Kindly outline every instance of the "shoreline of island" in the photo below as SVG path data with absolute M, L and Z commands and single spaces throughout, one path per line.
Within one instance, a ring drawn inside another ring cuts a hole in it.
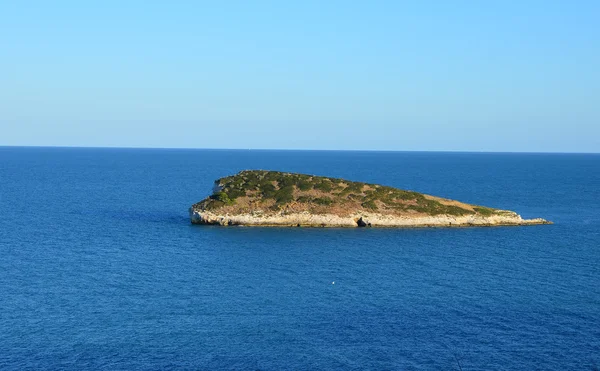
M 485 216 L 477 215 L 459 216 L 447 215 L 425 216 L 398 216 L 373 213 L 359 213 L 343 216 L 331 214 L 291 213 L 266 214 L 261 213 L 221 214 L 190 208 L 190 219 L 192 224 L 206 225 L 237 226 L 284 227 L 325 227 L 348 228 L 373 227 L 408 228 L 431 227 L 482 227 L 505 226 L 520 226 L 554 224 L 542 218 L 524 219 L 516 213 L 509 211 L 504 211 L 502 215 Z

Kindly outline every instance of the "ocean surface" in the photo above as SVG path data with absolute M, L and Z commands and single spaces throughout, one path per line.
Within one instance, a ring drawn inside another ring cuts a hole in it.
M 32 148 L 0 147 L 0 370 L 50 369 L 89 370 L 229 369 L 234 370 L 592 370 L 600 368 L 600 155 L 299 151 Z M 331 176 L 388 185 L 519 212 L 523 217 L 544 217 L 556 223 L 548 226 L 476 228 L 370 229 L 270 228 L 191 226 L 187 208 L 209 194 L 214 180 L 244 169 L 270 169 Z

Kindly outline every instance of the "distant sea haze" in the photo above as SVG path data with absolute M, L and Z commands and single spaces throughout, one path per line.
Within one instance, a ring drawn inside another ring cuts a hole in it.
M 182 150 L 0 147 L 0 362 L 0 369 L 133 370 L 162 369 L 339 369 L 590 370 L 600 367 L 600 269 L 600 155 L 313 151 Z M 556 224 L 537 227 L 386 229 L 259 228 L 192 226 L 187 208 L 212 192 L 213 180 L 245 169 L 264 169 L 314 174 L 387 185 L 481 205 L 517 211 L 525 218 L 544 217 Z

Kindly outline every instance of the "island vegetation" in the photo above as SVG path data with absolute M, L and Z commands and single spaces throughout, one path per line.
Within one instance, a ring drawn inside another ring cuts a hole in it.
M 524 220 L 514 212 L 475 205 L 382 185 L 321 176 L 273 171 L 257 170 L 247 170 L 216 180 L 213 194 L 191 207 L 190 212 L 192 223 L 197 224 L 286 226 L 446 226 L 550 224 L 545 219 Z
M 235 175 L 217 179 L 213 195 L 193 206 L 207 210 L 223 209 L 230 212 L 251 212 L 260 209 L 272 211 L 306 211 L 314 213 L 326 212 L 342 215 L 348 212 L 365 211 L 387 214 L 408 213 L 434 215 L 452 215 L 457 216 L 469 214 L 493 215 L 497 210 L 481 206 L 476 206 L 386 186 L 321 176 L 260 170 L 241 171 Z

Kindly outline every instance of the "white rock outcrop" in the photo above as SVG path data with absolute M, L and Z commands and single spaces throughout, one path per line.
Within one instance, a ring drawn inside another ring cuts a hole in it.
M 511 211 L 502 211 L 496 214 L 488 216 L 477 214 L 459 216 L 447 215 L 437 215 L 433 216 L 421 215 L 413 215 L 399 216 L 362 212 L 347 216 L 340 216 L 332 214 L 312 214 L 308 212 L 296 213 L 284 213 L 286 212 L 264 214 L 259 212 L 233 215 L 214 213 L 210 211 L 190 208 L 190 219 L 193 224 L 233 225 L 254 226 L 272 226 L 281 227 L 285 226 L 328 227 L 447 227 L 482 226 L 528 225 L 553 224 L 548 221 L 540 218 L 532 219 L 524 219 L 516 213 Z

